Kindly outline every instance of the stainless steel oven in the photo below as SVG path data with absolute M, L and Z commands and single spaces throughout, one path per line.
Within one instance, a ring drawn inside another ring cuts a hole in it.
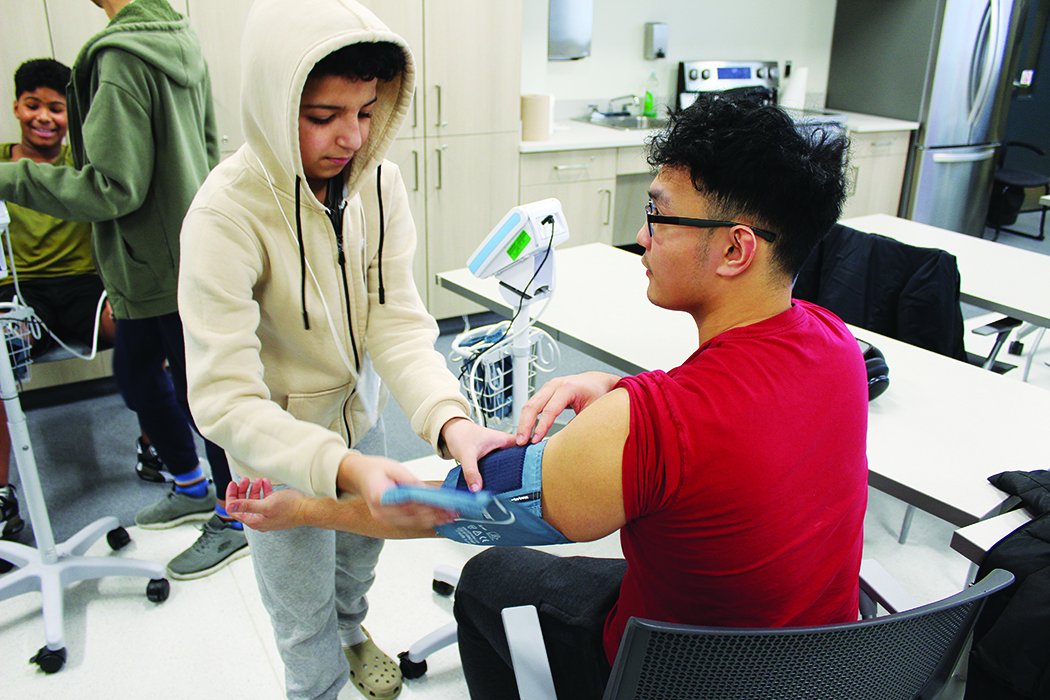
M 680 109 L 688 106 L 703 92 L 720 92 L 743 93 L 755 95 L 776 104 L 779 85 L 779 70 L 777 62 L 765 61 L 689 61 L 679 63 L 676 107 Z
M 707 92 L 724 92 L 732 94 L 745 94 L 773 104 L 778 104 L 780 79 L 778 63 L 774 61 L 688 61 L 679 63 L 676 103 L 678 109 L 687 107 L 695 101 L 698 95 Z M 800 129 L 810 129 L 818 127 L 845 129 L 846 118 L 844 114 L 822 110 L 784 108 Z

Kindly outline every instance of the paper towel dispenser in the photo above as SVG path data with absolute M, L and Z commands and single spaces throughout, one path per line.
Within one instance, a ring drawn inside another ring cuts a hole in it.
M 574 60 L 590 56 L 593 25 L 593 0 L 549 0 L 548 60 Z

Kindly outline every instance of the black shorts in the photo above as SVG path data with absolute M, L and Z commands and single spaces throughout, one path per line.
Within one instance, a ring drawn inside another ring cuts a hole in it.
M 66 342 L 76 341 L 91 346 L 94 341 L 98 303 L 104 288 L 98 275 L 88 274 L 49 279 L 18 280 L 23 303 L 31 307 L 51 332 Z M 40 339 L 34 343 L 32 355 L 37 357 L 55 344 L 47 332 L 42 331 Z M 0 301 L 11 301 L 15 293 L 13 284 L 0 285 Z

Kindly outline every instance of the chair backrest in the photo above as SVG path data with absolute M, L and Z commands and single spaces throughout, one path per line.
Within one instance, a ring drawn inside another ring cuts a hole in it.
M 827 308 L 848 323 L 929 350 L 965 361 L 963 318 L 960 303 L 960 281 L 957 262 L 954 256 L 942 250 L 912 246 L 885 236 L 861 231 L 836 223 L 804 263 L 795 280 L 793 296 Z
M 627 625 L 605 695 L 605 700 L 633 699 L 726 700 L 731 698 L 766 699 L 904 700 L 933 697 L 947 680 L 986 597 L 1013 582 L 1013 574 L 997 569 L 972 587 L 947 599 L 911 610 L 869 620 L 816 627 L 765 629 L 729 629 L 670 624 L 631 618 Z

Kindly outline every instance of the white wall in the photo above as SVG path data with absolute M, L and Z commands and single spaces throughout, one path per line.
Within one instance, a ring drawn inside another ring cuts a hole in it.
M 580 107 L 599 101 L 603 110 L 608 98 L 628 93 L 643 94 L 645 79 L 656 69 L 665 101 L 673 99 L 678 62 L 685 60 L 772 60 L 809 68 L 806 106 L 821 108 L 824 104 L 836 0 L 598 0 L 594 0 L 594 23 L 591 56 L 575 61 L 550 61 L 546 60 L 548 1 L 530 0 L 524 3 L 523 26 L 522 93 L 553 93 L 557 118 L 580 115 Z M 644 23 L 661 21 L 669 26 L 668 58 L 651 62 L 643 59 Z

